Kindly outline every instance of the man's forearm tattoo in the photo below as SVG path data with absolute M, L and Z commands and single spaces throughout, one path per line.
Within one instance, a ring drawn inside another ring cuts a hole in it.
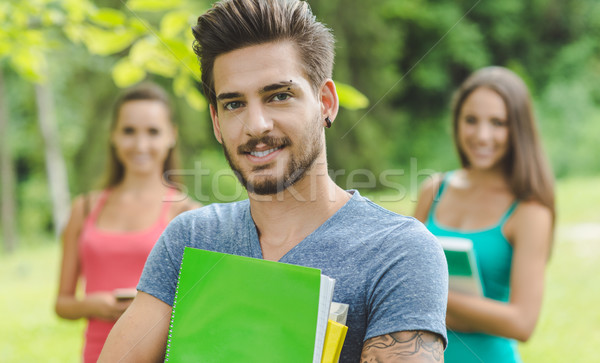
M 438 335 L 426 332 L 418 331 L 406 331 L 402 332 L 398 332 L 373 338 L 368 340 L 363 348 L 361 362 L 366 363 L 375 363 L 387 361 L 393 361 L 393 359 L 417 357 L 423 358 L 427 357 L 432 362 L 438 362 L 442 361 L 443 355 L 443 343 Z

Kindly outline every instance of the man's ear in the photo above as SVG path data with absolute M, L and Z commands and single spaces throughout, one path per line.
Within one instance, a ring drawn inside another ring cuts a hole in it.
M 219 126 L 218 116 L 217 112 L 215 108 L 211 103 L 209 107 L 210 109 L 210 113 L 212 121 L 213 129 L 215 137 L 216 138 L 218 142 L 222 144 L 222 138 L 220 130 L 220 124 Z
M 337 115 L 339 108 L 339 101 L 336 89 L 335 84 L 332 79 L 327 79 L 324 83 L 319 92 L 320 96 L 321 108 L 321 112 L 323 120 L 327 117 L 333 122 Z

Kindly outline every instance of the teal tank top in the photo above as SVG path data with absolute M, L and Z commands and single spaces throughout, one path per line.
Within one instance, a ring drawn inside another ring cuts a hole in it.
M 510 289 L 510 274 L 512 258 L 512 247 L 504 235 L 502 230 L 506 222 L 518 205 L 518 201 L 514 202 L 495 225 L 488 228 L 473 230 L 461 230 L 441 225 L 435 217 L 438 202 L 443 195 L 446 186 L 451 173 L 447 173 L 440 186 L 431 207 L 425 224 L 432 234 L 438 236 L 467 238 L 472 240 L 481 277 L 485 297 L 504 302 L 509 301 Z M 464 333 L 448 330 L 448 344 L 444 357 L 446 363 L 467 363 L 471 362 L 502 363 L 522 362 L 517 349 L 517 344 L 515 340 L 481 333 Z

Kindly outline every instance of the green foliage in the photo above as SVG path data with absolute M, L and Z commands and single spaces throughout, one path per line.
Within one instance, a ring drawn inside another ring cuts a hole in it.
M 599 133 L 600 97 L 597 85 L 600 80 L 600 47 L 596 35 L 600 33 L 600 4 L 595 0 L 522 2 L 518 0 L 490 1 L 463 0 L 459 1 L 407 1 L 389 0 L 374 2 L 346 0 L 342 6 L 336 1 L 315 0 L 311 3 L 319 18 L 327 20 L 337 38 L 336 78 L 350 83 L 372 100 L 368 111 L 355 112 L 341 111 L 336 127 L 344 130 L 328 131 L 329 149 L 329 158 L 334 168 L 367 166 L 374 171 L 400 164 L 406 167 L 409 157 L 417 157 L 422 167 L 446 170 L 456 166 L 452 142 L 448 132 L 450 99 L 453 91 L 475 69 L 490 65 L 501 65 L 512 69 L 525 79 L 534 98 L 543 140 L 557 175 L 598 173 L 600 166 L 599 153 L 595 137 Z
M 364 108 L 369 105 L 369 101 L 367 97 L 366 97 L 352 86 L 340 82 L 336 82 L 336 89 L 339 94 L 339 100 L 340 104 L 346 105 L 346 108 L 350 110 L 355 110 Z
M 333 127 L 326 132 L 329 165 L 341 186 L 352 186 L 351 172 L 364 169 L 376 175 L 376 188 L 387 189 L 380 180 L 381 173 L 403 171 L 406 176 L 395 176 L 396 183 L 412 183 L 407 174 L 421 170 L 447 170 L 458 166 L 450 133 L 449 103 L 453 91 L 468 74 L 480 67 L 493 64 L 506 66 L 523 77 L 531 90 L 543 142 L 558 177 L 600 173 L 600 153 L 596 135 L 600 134 L 600 63 L 600 3 L 594 0 L 557 1 L 389 0 L 370 2 L 359 0 L 309 0 L 317 17 L 331 27 L 337 40 L 334 73 L 342 107 Z M 150 79 L 171 91 L 175 102 L 184 169 L 194 169 L 197 162 L 214 172 L 228 168 L 212 132 L 206 101 L 200 91 L 198 62 L 190 47 L 194 39 L 189 29 L 211 1 L 163 0 L 11 0 L 0 2 L 0 65 L 5 73 L 10 120 L 10 147 L 17 169 L 20 222 L 21 228 L 46 230 L 50 212 L 45 182 L 44 157 L 36 146 L 41 144 L 36 119 L 35 96 L 29 82 L 51 81 L 62 148 L 66 159 L 71 191 L 76 194 L 98 187 L 104 168 L 112 104 L 119 89 Z M 237 195 L 235 179 L 222 177 L 218 191 L 223 195 Z M 209 202 L 221 199 L 211 192 L 213 181 L 202 181 L 197 198 L 207 198 Z M 196 181 L 186 175 L 186 187 L 195 191 Z M 417 168 L 412 171 L 412 160 L 417 160 Z
M 19 3 L 11 1 L 9 2 L 3 2 L 0 6 L 0 17 L 2 25 L 2 31 L 0 31 L 0 60 L 7 58 L 13 68 L 24 78 L 31 81 L 39 81 L 43 80 L 43 73 L 46 67 L 44 52 L 49 48 L 47 36 L 41 29 L 31 28 L 29 24 L 34 21 L 40 23 L 40 17 L 33 18 L 29 15 L 35 10 L 34 4 L 27 2 L 23 2 Z
M 79 12 L 82 16 L 77 17 L 78 22 L 74 22 L 64 25 L 65 32 L 74 43 L 82 42 L 92 54 L 103 55 L 120 54 L 120 58 L 114 65 L 112 71 L 113 80 L 117 86 L 123 88 L 131 86 L 146 78 L 151 74 L 174 80 L 173 87 L 177 96 L 184 96 L 192 108 L 201 111 L 207 106 L 197 89 L 196 83 L 200 78 L 196 58 L 191 48 L 192 38 L 189 29 L 195 19 L 192 15 L 198 6 L 195 2 L 177 1 L 131 0 L 125 4 L 123 10 L 108 8 L 96 8 L 91 6 Z M 145 16 L 149 13 L 160 13 L 159 21 L 155 21 L 155 16 Z
M 205 110 L 207 105 L 197 86 L 200 79 L 200 74 L 197 59 L 191 48 L 193 37 L 189 30 L 196 20 L 194 15 L 201 11 L 197 2 L 178 0 L 165 1 L 147 0 L 130 0 L 124 7 L 131 15 L 115 9 L 89 7 L 86 15 L 89 24 L 84 20 L 75 25 L 67 24 L 64 29 L 73 42 L 82 42 L 92 54 L 109 55 L 129 51 L 113 66 L 112 75 L 116 85 L 123 88 L 131 86 L 145 78 L 147 74 L 152 74 L 173 80 L 173 88 L 176 95 L 184 98 L 193 109 L 200 111 Z M 357 90 L 349 85 L 340 84 L 340 104 L 351 109 L 359 109 L 368 106 L 368 99 Z M 159 13 L 159 20 L 155 21 L 148 13 Z
M 121 27 L 109 30 L 107 30 L 91 25 L 78 28 L 79 35 L 84 43 L 92 53 L 100 55 L 110 55 L 121 51 L 129 47 L 134 41 L 138 37 L 138 33 L 133 29 L 121 28 Z
M 133 11 L 162 11 L 171 9 L 174 7 L 181 5 L 182 1 L 180 0 L 128 0 L 128 7 Z

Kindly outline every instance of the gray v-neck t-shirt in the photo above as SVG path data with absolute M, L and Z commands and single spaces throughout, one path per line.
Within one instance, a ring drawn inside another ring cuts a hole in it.
M 348 331 L 342 351 L 340 362 L 359 362 L 364 340 L 398 331 L 421 330 L 437 333 L 446 340 L 445 318 L 447 299 L 448 275 L 446 261 L 440 245 L 421 223 L 411 217 L 402 216 L 384 209 L 353 190 L 351 199 L 331 217 L 281 258 L 280 262 L 318 268 L 326 275 L 336 280 L 333 301 L 349 304 L 347 321 Z M 172 306 L 183 252 L 185 246 L 262 259 L 262 252 L 256 228 L 251 215 L 249 200 L 239 202 L 210 205 L 181 214 L 171 222 L 158 241 L 149 256 L 137 288 Z

